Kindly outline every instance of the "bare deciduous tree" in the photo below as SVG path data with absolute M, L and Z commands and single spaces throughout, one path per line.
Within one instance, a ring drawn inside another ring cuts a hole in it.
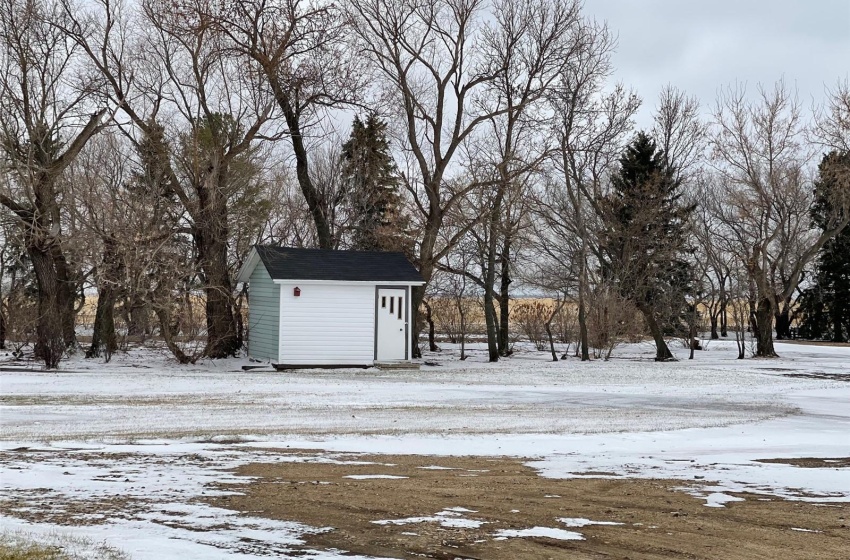
M 475 152 L 485 160 L 477 162 L 492 179 L 480 181 L 493 192 L 485 199 L 490 203 L 482 210 L 487 212 L 487 237 L 483 271 L 484 289 L 484 306 L 490 362 L 508 353 L 509 312 L 508 297 L 512 260 L 510 252 L 516 231 L 521 216 L 510 219 L 505 203 L 512 197 L 519 203 L 523 198 L 524 186 L 548 154 L 549 144 L 543 130 L 547 125 L 549 116 L 542 103 L 569 63 L 583 47 L 579 6 L 575 1 L 526 2 L 503 0 L 494 4 L 495 24 L 485 27 L 480 46 L 486 59 L 503 66 L 479 103 L 490 107 L 490 129 L 483 146 Z M 500 301 L 501 313 L 497 321 L 494 302 L 497 263 L 502 287 Z M 523 205 L 515 203 L 512 210 L 523 209 Z
M 410 157 L 411 171 L 402 175 L 421 215 L 421 232 L 417 260 L 424 279 L 430 281 L 438 261 L 448 253 L 455 238 L 439 247 L 441 225 L 452 208 L 474 185 L 468 185 L 447 196 L 446 188 L 462 156 L 462 147 L 489 122 L 521 109 L 535 94 L 517 97 L 523 88 L 535 91 L 548 80 L 550 49 L 562 47 L 544 43 L 567 33 L 573 8 L 571 4 L 555 2 L 527 8 L 525 3 L 505 0 L 497 6 L 502 19 L 488 18 L 484 0 L 430 0 L 424 3 L 410 0 L 349 0 L 348 13 L 353 23 L 359 53 L 368 58 L 379 81 L 384 108 L 398 119 L 398 130 L 402 148 Z M 510 99 L 497 103 L 489 102 L 491 93 L 499 90 L 500 84 L 510 84 Z M 530 64 L 543 62 L 539 53 L 545 53 L 545 67 L 520 69 L 524 56 Z M 414 290 L 414 306 L 418 308 L 424 295 L 424 288 Z M 510 37 L 522 40 L 523 48 L 511 50 Z M 523 76 L 507 74 L 509 68 L 526 74 L 527 84 L 522 83 Z M 560 6 L 567 14 L 553 10 L 553 6 Z M 505 55 L 516 56 L 517 63 L 513 63 Z M 419 328 L 413 328 L 414 337 L 418 336 Z M 533 12 L 546 15 L 537 19 Z
M 694 174 L 698 165 L 702 163 L 707 140 L 708 128 L 700 116 L 700 105 L 698 99 L 670 85 L 669 85 L 662 89 L 654 115 L 652 135 L 657 141 L 659 149 L 663 151 L 667 166 L 675 170 L 677 180 L 686 184 Z
M 701 301 L 708 315 L 711 341 L 727 336 L 727 313 L 730 295 L 729 291 L 731 279 L 734 268 L 734 254 L 725 243 L 720 242 L 722 238 L 718 234 L 722 226 L 710 209 L 719 202 L 715 199 L 717 192 L 706 184 L 710 177 L 707 173 L 700 182 L 693 230 L 695 250 L 693 260 L 699 283 L 702 287 Z
M 231 48 L 257 65 L 285 120 L 295 160 L 297 180 L 314 222 L 319 247 L 335 248 L 330 212 L 334 208 L 333 200 L 328 200 L 310 172 L 309 132 L 322 117 L 324 109 L 350 106 L 357 102 L 366 80 L 355 54 L 346 46 L 345 33 L 348 29 L 342 10 L 332 3 L 320 3 L 303 0 L 279 1 L 255 0 L 222 1 L 212 13 L 219 29 L 229 38 Z
M 714 130 L 711 144 L 719 175 L 720 201 L 713 210 L 724 225 L 725 240 L 744 265 L 756 291 L 752 319 L 757 341 L 756 355 L 760 357 L 776 357 L 773 339 L 774 318 L 789 306 L 805 268 L 821 247 L 850 221 L 847 193 L 838 193 L 832 216 L 827 216 L 825 229 L 821 232 L 812 230 L 810 213 L 813 203 L 813 192 L 808 165 L 812 153 L 803 143 L 805 127 L 802 121 L 800 105 L 795 96 L 782 81 L 771 88 L 760 87 L 756 101 L 748 100 L 744 86 L 731 87 L 721 92 L 714 111 Z
M 68 19 L 57 3 L 47 0 L 3 0 L 0 6 L 0 144 L 3 172 L 8 178 L 0 195 L 0 203 L 13 212 L 25 235 L 28 255 L 36 274 L 39 295 L 38 354 L 49 368 L 56 368 L 67 347 L 75 344 L 74 323 L 75 279 L 63 249 L 62 196 L 60 178 L 85 145 L 104 125 L 108 110 L 102 101 L 94 97 L 94 79 L 78 72 L 79 52 L 74 43 L 68 41 L 59 26 Z
M 834 87 L 826 90 L 827 98 L 826 105 L 815 109 L 815 122 L 809 136 L 810 140 L 822 146 L 829 151 L 833 150 L 840 153 L 850 153 L 850 81 L 846 76 L 843 80 L 839 80 Z
M 590 359 L 587 321 L 587 304 L 589 289 L 589 260 L 593 253 L 598 253 L 594 223 L 598 215 L 592 206 L 603 190 L 606 177 L 620 153 L 626 134 L 632 129 L 632 118 L 641 103 L 636 95 L 619 85 L 608 93 L 604 92 L 605 83 L 613 71 L 610 58 L 616 43 L 606 26 L 587 21 L 581 28 L 582 49 L 564 69 L 558 84 L 549 95 L 555 115 L 554 135 L 558 147 L 551 161 L 555 172 L 560 178 L 547 181 L 547 191 L 540 198 L 539 215 L 554 239 L 544 236 L 547 255 L 565 262 L 573 261 L 578 265 L 572 272 L 575 276 L 581 358 L 584 362 Z M 555 256 L 559 248 L 564 254 Z
M 233 355 L 241 345 L 234 301 L 230 248 L 231 214 L 236 203 L 255 187 L 257 142 L 266 138 L 267 126 L 274 117 L 275 100 L 259 82 L 256 68 L 230 50 L 215 18 L 200 4 L 175 5 L 164 0 L 145 0 L 134 26 L 120 1 L 98 0 L 96 8 L 87 11 L 65 0 L 65 12 L 70 20 L 63 29 L 84 50 L 103 80 L 102 94 L 115 100 L 129 120 L 126 134 L 135 139 L 137 129 L 147 144 L 148 165 L 167 181 L 166 195 L 176 197 L 185 210 L 186 227 L 193 239 L 205 295 L 207 345 L 203 354 L 216 358 Z
M 98 297 L 91 344 L 86 353 L 86 358 L 103 357 L 107 363 L 118 348 L 118 342 L 115 325 L 115 307 L 125 283 L 123 249 L 127 244 L 125 240 L 134 238 L 134 233 L 126 229 L 130 216 L 125 215 L 121 199 L 130 180 L 128 150 L 122 150 L 121 140 L 114 131 L 107 131 L 92 140 L 69 169 L 68 178 L 68 194 L 72 202 L 72 211 L 83 232 L 75 241 L 83 241 L 89 253 L 88 259 L 93 265 Z

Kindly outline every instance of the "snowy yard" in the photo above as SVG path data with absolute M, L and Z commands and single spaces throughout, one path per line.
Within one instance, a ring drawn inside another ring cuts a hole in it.
M 224 506 L 252 495 L 246 482 L 272 480 L 275 468 L 314 469 L 316 492 L 358 488 L 391 489 L 455 471 L 467 477 L 485 476 L 487 457 L 503 461 L 530 485 L 526 468 L 542 481 L 646 479 L 681 481 L 681 499 L 700 498 L 699 508 L 734 508 L 740 500 L 816 504 L 845 518 L 850 483 L 850 347 L 776 344 L 782 359 L 737 361 L 729 343 L 713 342 L 692 361 L 655 364 L 649 344 L 628 346 L 609 362 L 547 361 L 545 353 L 525 351 L 497 364 L 485 364 L 483 351 L 462 363 L 451 350 L 427 355 L 421 371 L 242 371 L 243 359 L 180 367 L 155 350 L 135 350 L 106 365 L 78 359 L 64 363 L 62 372 L 24 370 L 25 364 L 0 361 L 0 446 L 0 525 L 5 530 L 38 534 L 70 533 L 117 547 L 135 558 L 243 558 L 262 557 L 351 558 L 344 546 L 312 546 L 311 535 L 330 540 L 339 524 L 330 511 L 324 520 L 320 509 L 283 520 L 269 513 L 273 508 Z M 410 487 L 424 497 L 421 516 L 373 518 L 374 529 L 417 538 L 426 524 L 436 531 L 475 531 L 481 547 L 516 542 L 583 542 L 599 531 L 624 531 L 622 519 L 588 519 L 561 503 L 559 517 L 498 522 L 464 503 L 427 504 L 424 487 Z M 795 539 L 826 538 L 850 543 L 850 529 L 837 527 L 779 527 Z M 507 513 L 525 509 L 518 493 Z M 407 557 L 400 553 L 383 555 L 371 550 L 370 557 Z

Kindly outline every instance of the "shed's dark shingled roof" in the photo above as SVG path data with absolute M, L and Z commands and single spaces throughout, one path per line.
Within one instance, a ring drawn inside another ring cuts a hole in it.
M 261 259 L 272 279 L 283 280 L 333 280 L 356 281 L 392 281 L 420 283 L 424 280 L 420 274 L 402 253 L 394 252 L 371 252 L 289 248 L 257 245 L 256 248 Z

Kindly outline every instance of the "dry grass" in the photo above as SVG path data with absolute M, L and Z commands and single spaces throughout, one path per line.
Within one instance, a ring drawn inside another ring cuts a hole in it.
M 32 543 L 14 543 L 0 542 L 0 560 L 62 560 L 65 558 L 58 548 Z
M 108 560 L 129 560 L 129 556 L 121 551 L 102 543 L 96 543 L 90 539 L 64 534 L 35 535 L 22 532 L 3 531 L 0 535 L 0 560 L 85 560 L 89 559 Z

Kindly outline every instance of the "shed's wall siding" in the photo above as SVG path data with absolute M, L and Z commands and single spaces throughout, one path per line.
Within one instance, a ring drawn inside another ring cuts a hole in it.
M 374 359 L 375 284 L 310 284 L 306 282 L 283 283 L 281 302 L 280 345 L 280 363 L 288 365 L 373 365 Z M 295 285 L 301 288 L 301 295 L 297 298 L 293 294 Z
M 280 286 L 273 282 L 265 267 L 260 263 L 255 268 L 250 277 L 249 292 L 249 321 L 248 352 L 251 357 L 260 360 L 278 361 L 279 333 Z

